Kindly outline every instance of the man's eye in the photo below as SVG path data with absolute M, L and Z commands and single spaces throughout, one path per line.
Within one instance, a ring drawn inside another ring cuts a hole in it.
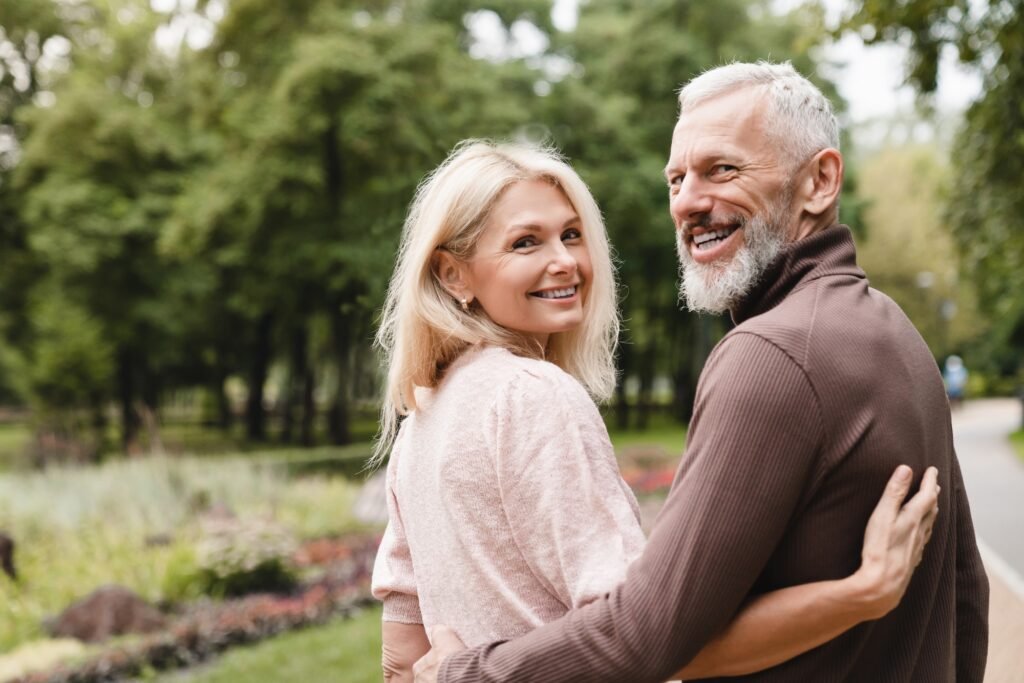
M 685 174 L 681 174 L 673 176 L 669 179 L 669 185 L 670 189 L 675 189 L 679 187 L 682 183 L 685 177 Z
M 719 164 L 712 168 L 713 173 L 719 175 L 725 173 L 730 173 L 738 169 L 735 166 L 727 164 Z
M 576 240 L 581 239 L 582 235 L 580 229 L 576 228 L 569 228 L 563 232 L 562 236 L 562 240 L 565 241 Z

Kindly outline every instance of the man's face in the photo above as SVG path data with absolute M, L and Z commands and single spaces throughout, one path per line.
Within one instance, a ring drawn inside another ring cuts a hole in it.
M 763 95 L 748 88 L 710 100 L 681 116 L 674 130 L 670 157 L 666 172 L 670 190 L 670 210 L 676 229 L 684 296 L 690 309 L 723 313 L 746 294 L 791 236 L 798 217 L 793 213 L 789 166 L 764 129 L 761 112 L 766 106 Z

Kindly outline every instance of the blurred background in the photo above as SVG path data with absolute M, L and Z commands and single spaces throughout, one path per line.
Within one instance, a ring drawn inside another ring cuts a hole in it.
M 842 116 L 847 173 L 841 215 L 857 237 L 860 262 L 874 285 L 896 299 L 921 332 L 953 389 L 960 454 L 1000 452 L 1007 470 L 978 474 L 965 462 L 968 486 L 1020 486 L 984 496 L 1003 501 L 1024 495 L 1024 441 L 1020 411 L 1024 370 L 1024 15 L 1016 0 L 826 0 L 646 0 L 0 0 L 0 564 L 9 540 L 12 571 L 0 579 L 0 682 L 66 661 L 85 669 L 114 656 L 127 680 L 205 660 L 235 644 L 314 625 L 267 642 L 231 671 L 233 650 L 215 666 L 174 675 L 173 680 L 378 680 L 377 611 L 356 612 L 382 516 L 361 472 L 375 431 L 380 372 L 371 341 L 405 213 L 417 183 L 463 138 L 546 140 L 561 149 L 588 183 L 603 210 L 618 258 L 624 319 L 617 395 L 603 409 L 627 479 L 644 499 L 663 495 L 683 445 L 699 369 L 730 321 L 686 313 L 678 302 L 674 240 L 663 176 L 680 85 L 705 68 L 733 60 L 790 60 L 829 94 Z M 104 584 L 116 584 L 163 626 L 141 630 L 136 623 L 94 639 L 55 625 L 56 616 Z M 1012 600 L 1023 596 L 1024 549 L 1010 540 L 993 555 L 1006 565 Z M 1008 502 L 992 512 L 986 538 L 1015 535 L 1019 512 Z M 188 620 L 195 633 L 215 632 L 212 643 L 168 646 L 168 624 Z M 222 633 L 207 625 L 226 609 L 248 626 Z M 278 603 L 252 606 L 253 594 L 278 596 Z M 311 670 L 274 669 L 298 658 Z M 153 656 L 158 640 L 178 655 Z

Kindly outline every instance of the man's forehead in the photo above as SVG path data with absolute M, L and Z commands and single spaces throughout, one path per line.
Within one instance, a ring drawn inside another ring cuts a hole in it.
M 708 147 L 743 146 L 760 142 L 764 131 L 764 99 L 755 91 L 748 89 L 702 102 L 679 116 L 673 130 L 671 148 L 673 153 L 682 148 L 704 149 Z

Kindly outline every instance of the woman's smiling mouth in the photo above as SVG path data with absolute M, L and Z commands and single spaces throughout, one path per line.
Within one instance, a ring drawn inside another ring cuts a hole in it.
M 577 285 L 567 287 L 530 292 L 530 296 L 546 299 L 567 299 L 573 297 L 576 293 L 578 289 Z

